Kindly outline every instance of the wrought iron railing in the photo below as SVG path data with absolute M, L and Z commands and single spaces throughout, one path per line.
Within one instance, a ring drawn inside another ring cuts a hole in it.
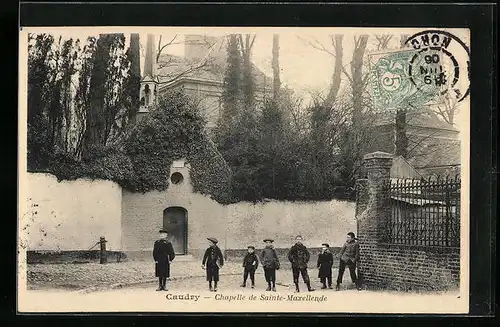
M 390 184 L 391 208 L 391 215 L 387 225 L 387 242 L 396 244 L 426 246 L 459 247 L 460 243 L 460 190 L 461 182 L 458 175 L 453 178 L 448 177 L 444 178 L 434 177 L 410 180 L 404 179 L 393 179 Z

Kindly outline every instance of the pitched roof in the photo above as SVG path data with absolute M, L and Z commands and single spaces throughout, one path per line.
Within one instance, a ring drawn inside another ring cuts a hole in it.
M 425 107 L 420 110 L 415 112 L 411 112 L 407 114 L 407 124 L 413 126 L 440 129 L 458 132 L 458 130 L 452 125 L 446 122 L 435 113 L 434 111 L 427 107 Z M 387 125 L 395 123 L 395 115 L 392 111 L 385 113 L 380 113 L 376 114 L 376 120 L 378 125 Z
M 220 83 L 223 83 L 226 63 L 220 60 L 210 60 L 202 67 L 200 62 L 189 61 L 183 57 L 165 54 L 160 56 L 158 64 L 157 74 L 161 83 L 165 83 L 174 79 L 177 80 L 189 78 L 193 78 Z M 272 79 L 264 74 L 256 65 L 252 63 L 252 72 L 254 76 L 257 87 L 262 89 L 271 87 Z
M 461 161 L 460 155 L 461 153 L 460 141 L 428 138 L 426 142 L 422 142 L 418 148 L 414 152 L 410 154 L 408 161 L 412 166 L 418 169 L 420 168 L 455 165 L 460 165 Z

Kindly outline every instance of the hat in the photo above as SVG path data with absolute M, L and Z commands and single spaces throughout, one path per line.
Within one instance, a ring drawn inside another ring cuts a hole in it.
M 324 246 L 328 248 L 329 246 L 329 244 L 327 243 L 323 243 L 322 246 Z
M 270 238 L 267 238 L 262 241 L 266 242 L 274 242 L 274 240 Z
M 213 237 L 209 237 L 206 239 L 215 243 L 218 243 L 218 240 L 215 238 Z
M 246 248 L 251 249 L 249 248 L 254 249 L 256 248 L 253 246 L 249 246 Z
M 160 228 L 159 233 L 168 233 L 167 230 L 163 229 L 161 229 Z

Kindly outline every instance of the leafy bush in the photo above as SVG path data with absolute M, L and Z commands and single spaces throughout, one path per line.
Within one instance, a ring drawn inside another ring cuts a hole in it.
M 194 191 L 211 196 L 218 202 L 225 203 L 230 201 L 229 187 L 230 171 L 228 167 L 207 134 L 205 128 L 205 121 L 192 101 L 181 91 L 172 91 L 162 98 L 158 107 L 136 125 L 125 145 L 125 152 L 131 159 L 134 173 L 131 179 L 127 181 L 125 187 L 136 192 L 146 192 L 154 190 L 162 191 L 168 189 L 170 168 L 174 160 L 185 159 L 191 167 L 190 173 Z

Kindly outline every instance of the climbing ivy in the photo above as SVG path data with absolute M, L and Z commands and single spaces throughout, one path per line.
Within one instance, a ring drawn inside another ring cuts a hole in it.
M 185 159 L 191 168 L 190 173 L 193 190 L 202 194 L 208 195 L 220 203 L 227 203 L 231 201 L 230 190 L 230 169 L 208 136 L 205 127 L 206 122 L 193 101 L 180 90 L 167 92 L 160 100 L 158 107 L 145 116 L 134 128 L 124 147 L 125 152 L 132 162 L 132 173 L 130 178 L 122 184 L 131 191 L 143 193 L 154 190 L 163 191 L 168 188 L 170 168 L 174 160 Z

